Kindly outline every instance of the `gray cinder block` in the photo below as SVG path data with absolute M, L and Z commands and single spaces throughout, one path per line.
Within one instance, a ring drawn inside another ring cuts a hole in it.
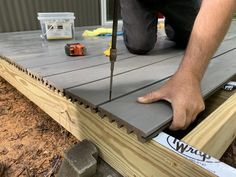
M 94 175 L 96 173 L 97 165 L 98 152 L 96 147 L 90 142 L 88 140 L 84 140 L 74 146 L 65 153 L 65 157 L 59 170 L 58 177 L 90 177 Z

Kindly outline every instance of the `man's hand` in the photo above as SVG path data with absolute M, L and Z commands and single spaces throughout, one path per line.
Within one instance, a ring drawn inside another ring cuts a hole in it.
M 187 72 L 183 71 L 178 71 L 171 79 L 167 81 L 167 83 L 158 90 L 147 94 L 147 95 L 138 98 L 139 103 L 151 103 L 160 100 L 165 100 L 171 103 L 173 110 L 173 120 L 170 129 L 173 130 L 185 129 L 196 119 L 197 115 L 205 109 L 204 101 L 201 95 L 200 86 L 200 82 L 198 78 L 192 73 Z

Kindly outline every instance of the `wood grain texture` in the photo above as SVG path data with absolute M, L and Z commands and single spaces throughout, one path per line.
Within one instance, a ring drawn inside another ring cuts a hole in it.
M 72 103 L 68 100 L 44 86 L 40 82 L 33 79 L 26 74 L 18 70 L 13 66 L 2 60 L 0 60 L 0 75 L 43 110 L 47 113 L 55 120 L 80 140 L 85 139 L 91 140 L 99 148 L 101 157 L 124 176 L 128 177 L 133 176 L 147 177 L 188 176 L 198 177 L 213 176 L 213 175 L 184 158 L 163 147 L 157 143 L 152 141 L 144 144 L 140 143 L 133 134 L 129 135 L 122 128 L 118 129 L 115 123 L 111 124 L 106 118 L 102 119 L 96 114 L 90 112 L 90 110 L 78 105 Z
M 236 93 L 235 93 L 228 99 L 212 113 L 193 130 L 182 139 L 185 142 L 218 159 L 222 158 L 221 157 L 232 142 L 235 139 L 236 135 L 236 126 L 235 128 L 236 122 Z M 218 97 L 218 99 L 222 99 L 220 97 L 224 97 L 225 95 L 224 94 L 219 96 Z M 218 105 L 218 102 L 213 104 Z M 217 99 L 216 100 L 213 101 L 217 101 Z

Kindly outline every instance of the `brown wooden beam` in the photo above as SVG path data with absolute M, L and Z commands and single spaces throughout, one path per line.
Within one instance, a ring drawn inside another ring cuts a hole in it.
M 192 146 L 218 159 L 221 157 L 232 142 L 235 139 L 236 135 L 236 93 L 235 93 L 221 105 L 194 129 L 181 140 Z M 225 94 L 222 92 L 218 92 L 218 96 L 215 95 L 215 99 L 210 100 L 215 104 L 211 106 L 218 105 L 225 99 Z

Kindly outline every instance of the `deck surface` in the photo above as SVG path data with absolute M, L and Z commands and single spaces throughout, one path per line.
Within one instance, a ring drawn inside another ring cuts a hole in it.
M 180 50 L 174 48 L 174 43 L 167 40 L 164 36 L 160 36 L 155 48 L 148 55 L 142 56 L 135 55 L 128 52 L 123 43 L 122 37 L 118 37 L 118 58 L 115 64 L 113 92 L 112 97 L 112 101 L 109 101 L 109 88 L 110 64 L 109 59 L 103 55 L 104 50 L 108 47 L 110 37 L 105 37 L 81 38 L 82 31 L 76 31 L 77 41 L 86 45 L 88 53 L 83 57 L 67 57 L 64 52 L 64 47 L 66 43 L 76 42 L 74 41 L 56 41 L 44 42 L 40 39 L 40 35 L 39 31 L 28 31 L 30 32 L 4 33 L 0 33 L 0 58 L 4 59 L 19 68 L 44 84 L 63 93 L 68 97 L 90 107 L 93 110 L 98 111 L 101 116 L 108 116 L 113 121 L 117 121 L 120 126 L 125 126 L 128 132 L 135 132 L 140 140 L 143 141 L 153 137 L 170 123 L 172 119 L 172 110 L 170 104 L 163 102 L 158 102 L 147 105 L 137 103 L 137 97 L 161 87 L 176 71 L 181 61 L 184 51 Z M 234 20 L 226 37 L 212 59 L 204 77 L 202 81 L 202 93 L 205 99 L 218 89 L 228 80 L 235 75 L 236 67 L 236 23 Z

